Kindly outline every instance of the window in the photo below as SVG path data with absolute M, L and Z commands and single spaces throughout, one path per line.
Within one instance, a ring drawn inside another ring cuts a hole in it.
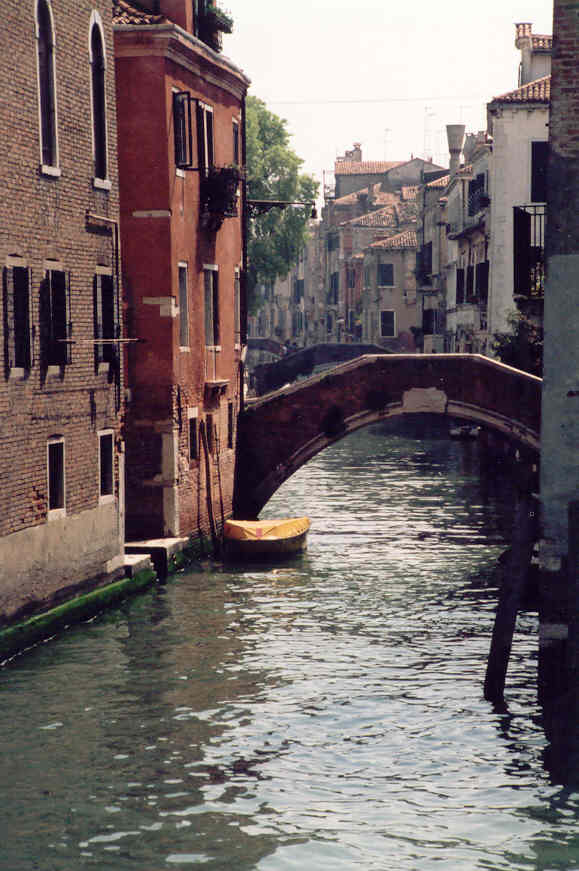
M 114 444 L 112 432 L 99 433 L 99 465 L 100 483 L 99 494 L 101 498 L 113 495 L 114 477 Z
M 189 347 L 189 303 L 188 280 L 188 268 L 186 263 L 179 263 L 178 268 L 179 296 L 179 341 L 181 347 Z
M 207 449 L 208 453 L 213 454 L 214 450 L 215 434 L 214 429 L 213 414 L 207 414 L 205 421 L 206 436 L 207 442 Z
M 201 102 L 197 102 L 197 127 L 198 149 L 198 157 L 199 167 L 202 171 L 206 171 L 213 166 L 213 111 L 211 107 Z
M 234 276 L 234 341 L 237 346 L 241 343 L 241 335 L 240 298 L 240 270 L 236 268 Z
M 437 311 L 433 309 L 428 309 L 423 311 L 423 323 L 422 327 L 424 334 L 429 335 L 435 334 L 437 330 Z
M 233 447 L 234 429 L 234 409 L 233 402 L 229 400 L 227 410 L 227 447 L 231 450 Z
M 547 198 L 547 168 L 549 144 L 544 141 L 536 141 L 532 143 L 531 164 L 531 202 L 546 202 Z
M 92 27 L 90 44 L 91 50 L 92 113 L 93 131 L 94 165 L 94 174 L 96 178 L 102 180 L 107 178 L 107 152 L 106 119 L 105 74 L 105 60 L 102 35 L 99 24 L 95 22 Z
M 328 304 L 338 305 L 339 295 L 339 272 L 335 272 L 330 274 L 330 290 L 328 296 Z
M 395 312 L 392 310 L 381 310 L 381 337 L 393 337 L 396 335 L 395 328 Z
M 31 366 L 30 286 L 31 288 L 30 271 L 27 267 L 17 266 L 4 268 L 4 325 L 5 347 L 5 364 L 7 370 L 14 368 L 28 370 Z
M 234 119 L 232 126 L 233 146 L 233 163 L 238 166 L 240 165 L 240 146 L 239 127 L 239 123 Z
M 199 455 L 198 436 L 198 420 L 195 412 L 195 416 L 189 416 L 189 461 L 197 460 Z
M 205 342 L 206 346 L 219 346 L 220 340 L 219 309 L 218 274 L 217 267 L 209 266 L 204 267 L 204 292 L 205 314 Z
M 173 93 L 173 110 L 174 142 L 175 164 L 177 168 L 191 168 L 193 161 L 192 125 L 191 120 L 191 99 L 189 91 Z
M 48 269 L 41 285 L 40 292 L 40 332 L 42 363 L 44 368 L 53 365 L 63 365 L 71 362 L 71 338 L 72 326 L 70 320 L 70 274 L 60 270 Z
M 113 340 L 119 337 L 116 308 L 115 282 L 113 276 L 109 274 L 96 274 L 94 278 L 93 292 L 94 340 L 103 339 L 103 343 L 95 341 L 95 366 L 96 370 L 101 363 L 111 363 L 115 356 L 115 348 Z
M 474 265 L 468 265 L 466 272 L 466 301 L 471 302 L 474 298 Z
M 40 119 L 41 153 L 43 166 L 52 167 L 57 167 L 56 107 L 56 97 L 54 63 L 54 40 L 51 10 L 47 0 L 39 0 L 37 7 L 37 43 Z
M 304 279 L 295 279 L 293 287 L 293 303 L 299 303 L 304 297 L 304 293 L 305 283 Z
M 394 266 L 390 263 L 378 263 L 378 286 L 382 287 L 385 286 L 394 286 Z
M 482 208 L 481 202 L 485 189 L 485 174 L 481 173 L 469 182 L 468 195 L 468 213 L 471 217 L 477 214 Z
M 465 299 L 465 269 L 457 269 L 456 276 L 456 304 L 463 304 Z
M 476 293 L 481 303 L 486 304 L 488 301 L 488 288 L 489 266 L 489 261 L 485 260 L 476 264 Z
M 47 445 L 48 487 L 48 512 L 63 511 L 65 507 L 65 474 L 64 451 L 64 438 L 57 436 L 50 438 Z

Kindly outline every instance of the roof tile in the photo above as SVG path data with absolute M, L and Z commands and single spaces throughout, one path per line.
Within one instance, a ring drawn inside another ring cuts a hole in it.
M 369 248 L 392 249 L 397 249 L 418 248 L 418 243 L 416 231 L 410 230 L 405 231 L 388 238 L 379 240 L 368 246 Z
M 548 75 L 528 83 L 512 91 L 493 98 L 492 103 L 550 103 L 550 88 L 551 76 Z
M 365 161 L 335 160 L 334 175 L 376 175 L 383 174 L 398 166 L 401 165 L 407 161 L 396 161 L 392 162 L 382 161 Z
M 136 0 L 113 0 L 113 23 L 119 25 L 151 25 L 166 22 L 167 18 L 163 15 L 151 13 L 151 12 L 142 8 Z

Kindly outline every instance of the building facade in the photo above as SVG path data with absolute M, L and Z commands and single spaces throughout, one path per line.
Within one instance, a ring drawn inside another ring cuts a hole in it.
M 117 143 L 111 7 L 108 0 L 5 0 L 0 38 L 0 61 L 4 82 L 0 132 L 1 149 L 4 156 L 0 230 L 0 257 L 3 273 L 2 314 L 0 321 L 0 345 L 3 363 L 0 385 L 0 620 L 35 612 L 88 584 L 97 585 L 121 570 L 124 549 L 123 504 L 124 451 L 121 429 L 123 403 Z
M 115 51 L 119 124 L 119 163 L 127 332 L 130 339 L 127 374 L 130 390 L 127 412 L 127 483 L 126 500 L 127 538 L 137 540 L 159 537 L 215 536 L 224 519 L 231 514 L 235 456 L 236 422 L 241 400 L 243 228 L 244 101 L 249 79 L 219 52 L 219 35 L 228 25 L 212 6 L 176 0 L 134 4 L 115 0 Z

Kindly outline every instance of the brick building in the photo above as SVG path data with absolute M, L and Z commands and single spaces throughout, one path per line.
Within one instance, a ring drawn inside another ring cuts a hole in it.
M 211 5 L 183 0 L 143 0 L 139 3 L 115 0 L 114 9 L 123 270 L 127 307 L 127 334 L 136 341 L 128 349 L 127 466 L 127 539 L 213 534 L 231 511 L 235 455 L 236 421 L 240 403 L 243 301 L 241 291 L 243 237 L 242 186 L 244 103 L 249 79 L 219 52 L 221 32 L 231 23 Z
M 4 0 L 0 38 L 0 64 L 3 82 L 0 131 L 3 195 L 0 204 L 0 258 L 3 274 L 0 325 L 0 476 L 0 621 L 40 609 L 86 584 L 94 585 L 114 574 L 123 562 L 121 399 L 118 256 L 118 197 L 112 20 L 109 0 Z

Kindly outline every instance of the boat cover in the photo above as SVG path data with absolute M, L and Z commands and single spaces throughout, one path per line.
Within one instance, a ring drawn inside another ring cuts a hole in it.
M 309 518 L 305 517 L 297 518 L 273 519 L 253 521 L 238 521 L 232 520 L 226 521 L 224 528 L 224 538 L 236 540 L 286 539 L 295 537 L 307 531 L 310 525 Z

